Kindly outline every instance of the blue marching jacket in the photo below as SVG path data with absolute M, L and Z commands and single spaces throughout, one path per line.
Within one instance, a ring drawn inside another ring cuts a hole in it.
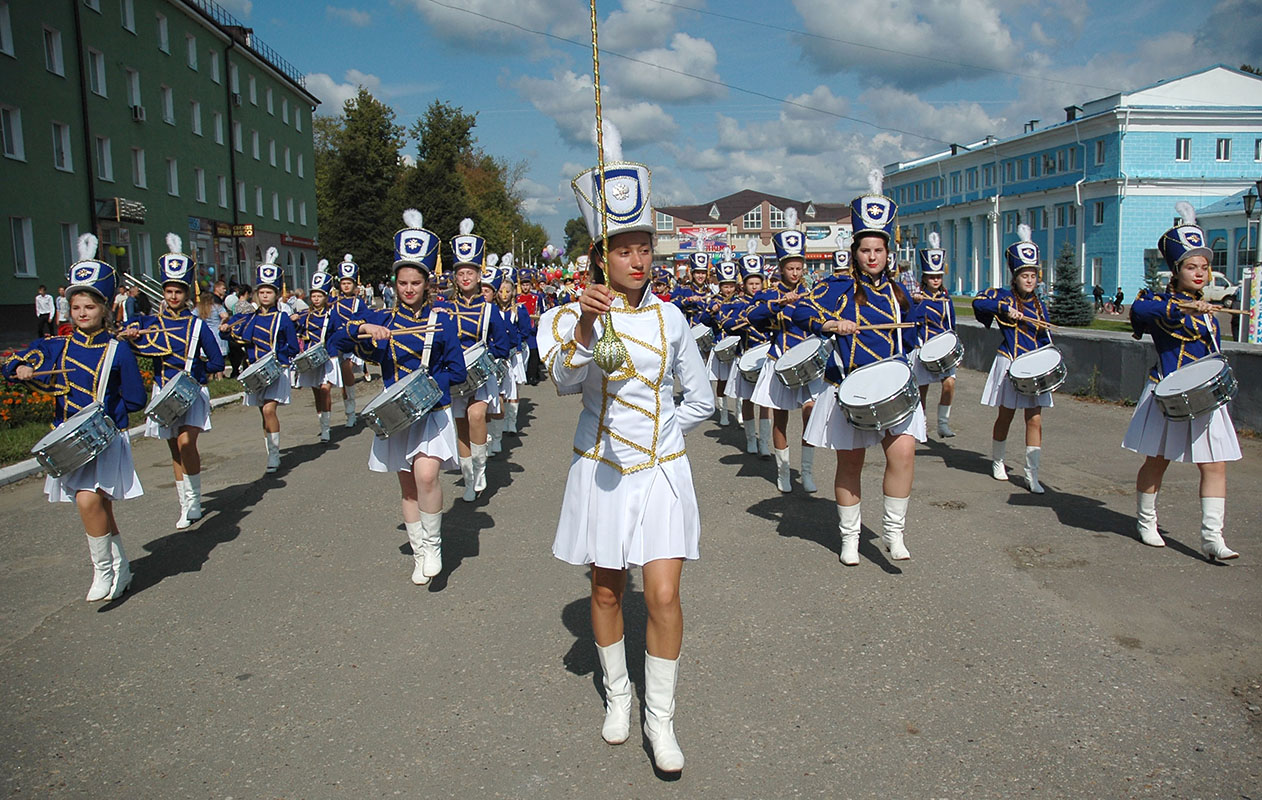
M 1181 303 L 1191 303 L 1199 299 L 1194 295 L 1184 292 L 1140 294 L 1131 307 L 1131 321 L 1133 330 L 1140 336 L 1146 333 L 1151 335 L 1158 357 L 1148 376 L 1151 381 L 1158 381 L 1175 370 L 1221 351 L 1221 335 L 1218 323 L 1212 314 L 1201 314 L 1185 311 L 1179 307 Z
M 794 314 L 795 323 L 810 333 L 824 337 L 823 325 L 830 320 L 849 320 L 861 326 L 888 324 L 899 322 L 921 323 L 921 306 L 908 298 L 910 306 L 906 312 L 899 307 L 894 283 L 883 274 L 875 278 L 861 272 L 857 279 L 843 276 L 836 280 L 819 282 L 806 299 L 798 304 Z M 833 334 L 835 348 L 826 370 L 825 378 L 835 384 L 856 368 L 891 358 L 908 359 L 908 355 L 918 342 L 918 328 L 879 330 L 862 330 L 850 335 Z M 865 302 L 861 304 L 856 299 L 856 288 L 860 285 L 864 288 Z
M 1003 337 L 998 353 L 1010 359 L 1052 343 L 1049 330 L 1024 320 L 1014 322 L 1008 319 L 1005 312 L 1014 308 L 1019 310 L 1026 316 L 1048 321 L 1046 310 L 1036 294 L 1032 293 L 1028 298 L 1021 300 L 1008 288 L 989 288 L 975 297 L 972 303 L 976 319 L 988 328 L 992 321 L 998 324 Z
M 140 371 L 131 348 L 113 338 L 107 330 L 101 330 L 89 335 L 75 329 L 69 336 L 41 339 L 28 348 L 16 353 L 3 363 L 3 375 L 14 382 L 17 368 L 26 364 L 37 372 L 66 369 L 67 373 L 32 379 L 23 383 L 36 390 L 55 395 L 54 424 L 58 425 L 95 401 L 101 379 L 105 381 L 104 408 L 119 430 L 127 430 L 130 413 L 145 408 L 147 399 Z M 107 374 L 102 374 L 110 343 L 114 343 L 114 357 Z
M 446 407 L 451 401 L 449 389 L 451 385 L 463 383 L 467 378 L 463 350 L 457 335 L 455 316 L 449 304 L 437 305 L 428 303 L 416 312 L 403 305 L 384 312 L 362 308 L 358 316 L 347 320 L 346 325 L 335 334 L 332 345 L 340 353 L 352 352 L 381 366 L 386 387 L 424 366 L 442 391 L 438 407 Z M 381 341 L 359 340 L 360 326 L 367 324 L 377 325 L 394 330 L 427 326 L 432 310 L 439 329 L 434 334 L 428 363 L 422 364 L 426 333 L 403 333 Z
M 188 308 L 178 312 L 165 309 L 158 315 L 144 315 L 134 318 L 126 327 L 148 331 L 129 344 L 136 355 L 155 358 L 158 373 L 155 377 L 159 385 L 163 386 L 185 368 L 186 359 L 190 353 L 190 338 L 199 319 Z M 191 352 L 192 358 L 190 373 L 200 384 L 205 385 L 209 375 L 222 372 L 225 365 L 216 330 L 211 323 L 203 322 Z

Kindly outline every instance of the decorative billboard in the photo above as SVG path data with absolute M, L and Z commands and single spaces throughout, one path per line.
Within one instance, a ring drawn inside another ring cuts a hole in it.
M 727 228 L 723 226 L 696 226 L 692 227 L 681 227 L 677 229 L 679 240 L 678 248 L 682 251 L 720 252 L 727 244 Z

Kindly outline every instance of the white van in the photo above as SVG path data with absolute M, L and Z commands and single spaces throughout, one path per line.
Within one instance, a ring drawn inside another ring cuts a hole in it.
M 1212 281 L 1202 290 L 1203 298 L 1210 302 L 1220 303 L 1227 297 L 1235 294 L 1238 287 L 1234 285 L 1222 274 L 1214 271 Z M 1171 271 L 1161 271 L 1157 273 L 1161 286 L 1167 285 L 1171 278 Z

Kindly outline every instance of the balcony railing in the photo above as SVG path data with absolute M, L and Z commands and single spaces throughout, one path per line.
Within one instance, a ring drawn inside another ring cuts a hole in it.
M 272 48 L 253 34 L 253 30 L 247 27 L 214 0 L 187 0 L 202 11 L 206 16 L 225 29 L 242 44 L 298 85 L 305 89 L 305 75 Z

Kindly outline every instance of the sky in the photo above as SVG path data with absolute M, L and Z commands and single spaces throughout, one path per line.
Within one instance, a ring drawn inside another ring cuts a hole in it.
M 939 151 L 948 145 L 1019 133 L 1029 119 L 1051 124 L 1064 118 L 1063 108 L 1218 64 L 1262 66 L 1262 0 L 1091 2 L 1082 0 L 729 0 L 598 0 L 602 109 L 621 131 L 625 158 L 649 165 L 655 206 L 701 203 L 746 188 L 817 202 L 846 202 L 864 190 L 869 169 Z M 569 180 L 595 163 L 590 8 L 587 0 L 308 0 L 217 0 L 307 76 L 307 88 L 324 102 L 316 113 L 333 114 L 362 85 L 396 110 L 400 124 L 411 125 L 435 99 L 477 114 L 476 137 L 484 151 L 528 167 L 518 188 L 530 219 L 544 225 L 559 245 L 565 220 L 578 215 Z

